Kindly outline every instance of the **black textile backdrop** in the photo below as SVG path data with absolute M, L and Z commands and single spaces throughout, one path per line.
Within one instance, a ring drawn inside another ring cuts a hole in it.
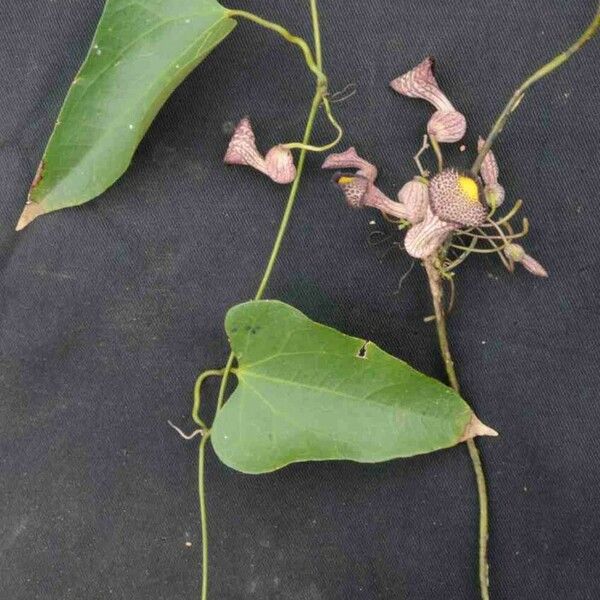
M 145 138 L 128 173 L 100 199 L 79 208 L 44 216 L 18 235 L 12 230 L 67 88 L 85 54 L 102 7 L 101 0 L 1 0 L 0 5 L 0 391 L 0 599 L 187 600 L 198 597 L 200 540 L 196 490 L 196 443 L 185 443 L 165 424 L 168 418 L 188 429 L 193 381 L 199 371 L 222 365 L 228 352 L 221 322 L 228 307 L 253 295 L 282 211 L 287 190 L 246 169 L 221 166 L 232 122 L 250 113 L 262 148 L 301 136 L 314 85 L 295 48 L 245 22 L 175 91 Z M 599 401 L 600 274 L 598 232 L 599 44 L 592 42 L 574 60 L 530 91 L 495 147 L 509 198 L 523 197 L 533 227 L 526 246 L 549 268 L 550 280 L 537 280 L 520 269 L 511 277 L 493 257 L 475 258 L 459 269 L 457 308 L 449 325 L 465 397 L 502 437 L 481 441 L 491 493 L 491 580 L 494 599 L 596 599 L 600 597 L 598 499 L 600 494 Z M 209 454 L 208 477 L 212 598 L 277 600 L 476 599 L 476 495 L 467 451 L 463 446 L 430 455 L 371 466 L 340 462 L 296 465 L 267 476 L 246 476 L 230 471 Z M 401 98 L 389 90 L 387 82 L 430 54 L 437 56 L 439 83 L 469 120 L 468 147 L 472 151 L 478 133 L 484 134 L 519 81 L 579 35 L 594 10 L 594 1 L 524 0 L 421 0 L 353 2 L 321 1 L 326 60 L 333 92 L 355 82 L 357 94 L 334 108 L 346 130 L 345 146 L 353 144 L 381 168 L 380 186 L 391 195 L 415 172 L 412 160 L 431 109 L 424 103 Z M 312 155 L 268 296 L 289 301 L 313 318 L 375 342 L 429 374 L 444 377 L 432 325 L 422 321 L 431 311 L 422 269 L 415 267 L 397 295 L 398 280 L 411 264 L 399 251 L 366 243 L 370 230 L 386 227 L 379 215 L 348 210 Z M 239 4 L 310 36 L 306 1 L 253 1 Z M 327 140 L 332 133 L 322 122 L 317 138 Z M 207 406 L 214 402 L 214 383 L 206 392 Z

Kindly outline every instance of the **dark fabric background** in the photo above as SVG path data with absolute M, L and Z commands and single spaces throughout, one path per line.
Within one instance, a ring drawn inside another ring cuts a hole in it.
M 190 430 L 191 389 L 198 371 L 222 365 L 228 351 L 221 323 L 228 307 L 253 295 L 282 212 L 286 191 L 247 169 L 221 166 L 231 124 L 246 113 L 252 115 L 261 147 L 301 136 L 313 88 L 296 49 L 244 22 L 173 95 L 144 140 L 127 175 L 97 201 L 41 218 L 20 234 L 12 231 L 66 90 L 84 55 L 101 9 L 101 0 L 0 0 L 0 599 L 5 600 L 187 600 L 198 598 L 200 541 L 196 489 L 196 444 L 183 442 L 166 424 L 168 418 Z M 491 492 L 491 574 L 493 598 L 592 600 L 600 597 L 598 500 L 600 493 L 598 358 L 600 327 L 598 236 L 599 45 L 592 43 L 565 67 L 530 91 L 498 142 L 496 152 L 509 198 L 523 197 L 533 229 L 526 245 L 552 274 L 546 282 L 519 271 L 511 277 L 494 258 L 473 258 L 459 270 L 458 307 L 449 325 L 465 396 L 502 437 L 481 441 Z M 210 452 L 208 466 L 212 600 L 476 599 L 476 495 L 467 451 L 463 446 L 431 455 L 373 466 L 344 463 L 302 464 L 260 478 L 228 471 Z M 411 162 L 430 111 L 425 103 L 404 99 L 390 92 L 388 82 L 430 53 L 438 57 L 438 81 L 469 120 L 468 147 L 472 150 L 478 133 L 485 133 L 518 81 L 577 37 L 593 12 L 593 0 L 420 0 L 355 2 L 321 1 L 326 60 L 333 92 L 354 81 L 358 94 L 335 108 L 346 129 L 346 145 L 354 144 L 381 168 L 380 186 L 391 195 L 415 172 Z M 386 225 L 378 215 L 347 210 L 313 155 L 268 296 L 288 300 L 313 318 L 373 341 L 427 373 L 443 378 L 433 327 L 422 320 L 431 311 L 422 270 L 415 267 L 398 294 L 393 293 L 411 261 L 388 243 L 369 247 L 368 232 Z M 309 36 L 307 2 L 255 0 L 239 3 Z M 332 133 L 322 122 L 317 137 L 325 141 Z M 214 403 L 214 384 L 208 385 L 206 400 Z

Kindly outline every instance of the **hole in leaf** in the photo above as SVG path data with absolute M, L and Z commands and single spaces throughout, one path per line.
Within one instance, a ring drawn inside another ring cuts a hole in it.
M 359 358 L 367 359 L 367 350 L 368 342 L 365 342 L 361 347 L 358 352 L 356 356 Z

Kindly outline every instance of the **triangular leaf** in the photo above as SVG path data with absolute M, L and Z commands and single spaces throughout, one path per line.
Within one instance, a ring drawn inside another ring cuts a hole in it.
M 277 301 L 254 301 L 235 306 L 227 313 L 225 326 L 239 366 L 235 371 L 239 384 L 217 416 L 212 431 L 212 442 L 218 456 L 227 465 L 242 472 L 257 473 L 269 472 L 294 462 L 315 460 L 346 459 L 362 462 L 376 462 L 425 453 L 452 446 L 476 435 L 497 435 L 494 431 L 482 424 L 459 395 L 443 384 L 418 372 L 402 361 L 391 356 L 372 343 L 343 334 L 331 328 L 314 322 L 293 307 Z
M 125 172 L 138 145 L 162 105 L 180 83 L 235 26 L 235 21 L 227 16 L 226 10 L 214 0 L 107 0 L 89 52 L 68 93 L 29 194 L 29 200 L 16 228 L 20 230 L 40 214 L 84 203 L 102 193 Z

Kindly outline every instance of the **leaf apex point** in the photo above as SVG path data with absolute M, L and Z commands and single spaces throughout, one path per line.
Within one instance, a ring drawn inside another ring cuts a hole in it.
M 499 435 L 497 431 L 486 425 L 482 422 L 473 414 L 463 433 L 462 438 L 458 441 L 463 442 L 478 436 L 485 436 L 496 437 Z
M 19 231 L 23 229 L 39 216 L 45 213 L 44 209 L 39 203 L 29 200 L 26 203 L 17 223 L 15 230 Z

